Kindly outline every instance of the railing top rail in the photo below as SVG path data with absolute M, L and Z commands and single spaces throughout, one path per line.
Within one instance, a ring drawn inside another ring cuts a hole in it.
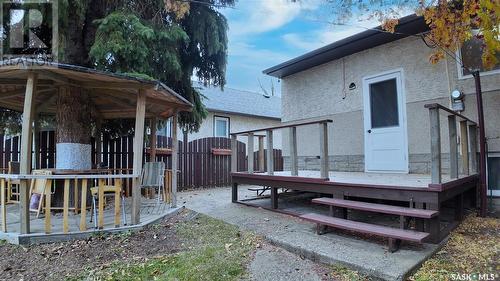
M 0 179 L 16 179 L 20 180 L 41 179 L 125 179 L 136 178 L 140 175 L 130 174 L 118 174 L 120 175 L 104 174 L 72 175 L 40 175 L 24 174 L 26 175 L 18 174 L 0 174 Z
M 425 104 L 424 107 L 430 109 L 439 109 L 445 111 L 458 117 L 472 124 L 477 126 L 477 123 L 474 121 L 448 108 L 440 104 L 436 103 L 431 103 L 433 104 Z
M 309 121 L 299 122 L 287 122 L 282 124 L 282 125 L 271 127 L 257 129 L 238 132 L 236 133 L 231 133 L 232 136 L 238 135 L 242 135 L 250 133 L 266 131 L 286 128 L 303 126 L 316 124 L 327 123 L 331 123 L 334 121 L 330 119 L 322 119 L 320 120 Z

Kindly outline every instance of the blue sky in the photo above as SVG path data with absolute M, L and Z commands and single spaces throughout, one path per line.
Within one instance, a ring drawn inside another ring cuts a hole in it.
M 288 0 L 239 0 L 234 8 L 227 8 L 221 11 L 227 17 L 229 25 L 229 48 L 227 72 L 227 87 L 262 92 L 258 81 L 267 89 L 271 89 L 271 77 L 262 74 L 262 70 L 348 36 L 366 30 L 358 26 L 373 27 L 379 24 L 376 20 L 366 20 L 360 21 L 358 17 L 353 17 L 344 27 L 327 23 L 333 19 L 329 15 L 330 7 L 326 6 L 322 0 L 307 0 L 300 3 L 293 3 Z M 280 84 L 275 80 L 274 85 L 279 94 Z

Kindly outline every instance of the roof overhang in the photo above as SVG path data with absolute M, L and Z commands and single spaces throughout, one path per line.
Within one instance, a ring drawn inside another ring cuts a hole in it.
M 380 26 L 351 36 L 310 52 L 298 57 L 264 70 L 262 73 L 279 78 L 282 78 L 337 59 L 378 46 L 388 43 L 410 36 L 426 32 L 429 30 L 424 18 L 413 14 L 400 19 L 397 27 L 395 33 L 384 32 Z
M 281 118 L 280 117 L 270 116 L 261 115 L 244 113 L 232 111 L 221 110 L 219 109 L 207 108 L 207 111 L 211 112 L 215 114 L 220 114 L 233 115 L 249 117 L 265 119 L 280 121 L 281 121 Z
M 167 118 L 180 111 L 192 111 L 192 104 L 170 88 L 159 81 L 132 76 L 101 71 L 83 67 L 59 63 L 39 62 L 31 60 L 13 60 L 0 63 L 0 107 L 22 112 L 27 78 L 29 73 L 36 73 L 38 78 L 35 99 L 35 111 L 40 114 L 54 114 L 56 110 L 58 91 L 60 87 L 69 86 L 84 89 L 89 95 L 94 109 L 101 118 L 106 119 L 135 118 L 137 96 L 140 90 L 146 94 L 146 116 L 151 117 Z

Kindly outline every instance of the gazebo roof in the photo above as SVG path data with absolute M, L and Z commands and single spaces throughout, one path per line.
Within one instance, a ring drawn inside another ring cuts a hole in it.
M 50 63 L 40 64 L 31 60 L 25 60 L 12 63 L 0 63 L 0 107 L 23 112 L 23 107 L 25 90 L 28 73 L 33 72 L 38 73 L 38 80 L 35 97 L 36 107 L 36 112 L 42 114 L 54 114 L 56 110 L 57 96 L 57 90 L 59 86 L 68 86 L 79 87 L 88 91 L 91 98 L 93 111 L 103 119 L 134 118 L 136 110 L 136 103 L 139 90 L 143 90 L 146 96 L 146 117 L 153 117 L 167 118 L 173 115 L 175 111 L 191 111 L 192 104 L 170 88 L 158 80 L 152 80 L 128 75 L 111 73 L 78 66 L 58 63 Z

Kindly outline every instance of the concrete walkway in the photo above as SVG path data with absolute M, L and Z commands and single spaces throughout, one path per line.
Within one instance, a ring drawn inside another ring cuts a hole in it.
M 266 244 L 264 244 L 261 248 L 257 250 L 252 261 L 248 267 L 249 279 L 253 281 L 271 280 L 276 281 L 319 281 L 327 279 L 329 270 L 309 260 L 304 259 L 281 248 Z
M 436 245 L 426 244 L 422 246 L 405 246 L 396 253 L 389 253 L 385 244 L 381 241 L 365 240 L 346 234 L 329 233 L 324 235 L 316 235 L 314 224 L 306 222 L 294 217 L 265 210 L 231 203 L 231 193 L 229 188 L 218 188 L 179 193 L 179 205 L 183 205 L 188 208 L 238 226 L 242 229 L 261 235 L 272 244 L 283 248 L 291 252 L 317 262 L 329 264 L 339 263 L 374 277 L 387 280 L 404 280 L 407 275 L 437 249 Z M 239 199 L 253 197 L 256 192 L 250 192 L 243 185 L 239 189 Z

